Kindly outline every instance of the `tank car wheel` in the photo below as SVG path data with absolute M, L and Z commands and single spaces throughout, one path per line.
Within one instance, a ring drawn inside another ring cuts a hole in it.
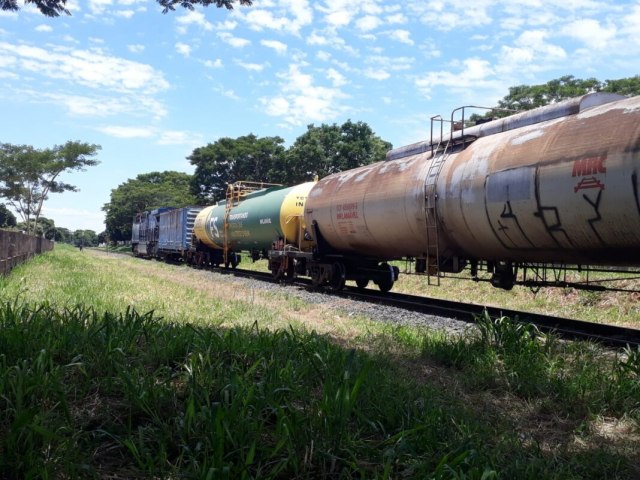
M 375 282 L 378 286 L 379 290 L 384 293 L 389 292 L 392 288 L 394 284 L 395 280 L 395 276 L 393 268 L 387 263 L 382 263 L 380 266 L 381 269 L 389 271 L 389 275 L 384 277 L 381 279 Z
M 346 271 L 344 266 L 341 262 L 337 262 L 333 264 L 332 269 L 333 269 L 330 281 L 330 285 L 333 290 L 336 291 L 342 290 L 344 288 L 346 281 Z
M 365 289 L 369 283 L 369 279 L 358 279 L 355 281 L 358 289 Z

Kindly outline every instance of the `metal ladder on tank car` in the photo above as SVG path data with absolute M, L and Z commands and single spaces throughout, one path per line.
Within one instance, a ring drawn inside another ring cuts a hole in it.
M 465 108 L 472 108 L 488 109 L 486 107 L 472 106 L 463 106 L 453 110 L 449 122 L 439 115 L 431 116 L 431 137 L 430 141 L 432 157 L 425 182 L 425 201 L 427 241 L 426 271 L 429 285 L 440 285 L 440 268 L 438 220 L 437 209 L 437 196 L 436 187 L 438 178 L 444 164 L 454 148 L 461 151 L 478 138 L 472 135 L 465 135 Z M 440 135 L 436 147 L 433 140 L 434 123 L 440 123 Z M 451 125 L 449 136 L 443 147 L 444 130 L 443 126 L 446 121 Z M 461 111 L 461 117 L 459 121 L 454 120 L 457 111 Z M 434 275 L 436 280 L 431 280 Z
M 440 286 L 440 271 L 438 219 L 436 204 L 437 200 L 436 183 L 443 165 L 450 152 L 449 148 L 452 138 L 451 134 L 446 143 L 442 146 L 444 120 L 439 114 L 431 118 L 431 163 L 428 169 L 425 181 L 425 203 L 427 243 L 426 254 L 426 272 L 428 285 Z M 433 127 L 435 122 L 440 122 L 440 138 L 436 147 L 434 149 L 433 136 Z

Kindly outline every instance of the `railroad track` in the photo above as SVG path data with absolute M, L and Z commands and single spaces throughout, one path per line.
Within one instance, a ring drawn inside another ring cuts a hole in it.
M 348 298 L 395 307 L 422 313 L 474 323 L 476 318 L 486 313 L 492 318 L 508 317 L 524 323 L 531 323 L 535 325 L 543 332 L 553 332 L 563 338 L 570 339 L 593 340 L 606 345 L 615 347 L 634 346 L 640 345 L 640 330 L 617 326 L 590 322 L 523 311 L 492 307 L 427 297 L 410 295 L 392 292 L 382 293 L 376 290 L 366 289 L 359 289 L 350 286 L 339 292 L 327 290 L 327 294 L 344 298 Z M 227 272 L 239 275 L 271 282 L 275 282 L 270 273 L 250 271 L 240 269 Z M 295 284 L 310 288 L 310 281 L 303 279 L 296 279 Z

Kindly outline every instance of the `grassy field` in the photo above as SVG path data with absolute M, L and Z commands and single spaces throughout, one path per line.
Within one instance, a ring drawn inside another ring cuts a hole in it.
M 479 334 L 455 337 L 432 331 L 384 326 L 365 318 L 356 318 L 326 305 L 307 304 L 282 292 L 251 288 L 229 276 L 61 245 L 17 269 L 0 283 L 0 478 L 386 478 L 390 479 L 639 478 L 640 349 L 615 354 L 588 343 L 563 342 L 507 320 L 480 322 Z

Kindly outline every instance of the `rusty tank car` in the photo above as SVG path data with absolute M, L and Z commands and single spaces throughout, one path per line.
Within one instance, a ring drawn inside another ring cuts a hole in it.
M 409 258 L 415 261 L 415 272 L 438 276 L 442 272 L 459 272 L 468 264 L 474 276 L 480 263 L 491 272 L 494 286 L 510 289 L 515 281 L 518 267 L 541 264 L 610 265 L 640 266 L 640 97 L 628 98 L 610 94 L 596 93 L 459 130 L 388 152 L 386 161 L 331 175 L 316 183 L 309 192 L 304 211 L 305 224 L 316 245 L 313 254 L 297 255 L 315 284 L 327 283 L 339 290 L 346 280 L 355 280 L 360 287 L 373 280 L 384 292 L 392 287 L 399 270 L 389 265 L 389 260 Z

